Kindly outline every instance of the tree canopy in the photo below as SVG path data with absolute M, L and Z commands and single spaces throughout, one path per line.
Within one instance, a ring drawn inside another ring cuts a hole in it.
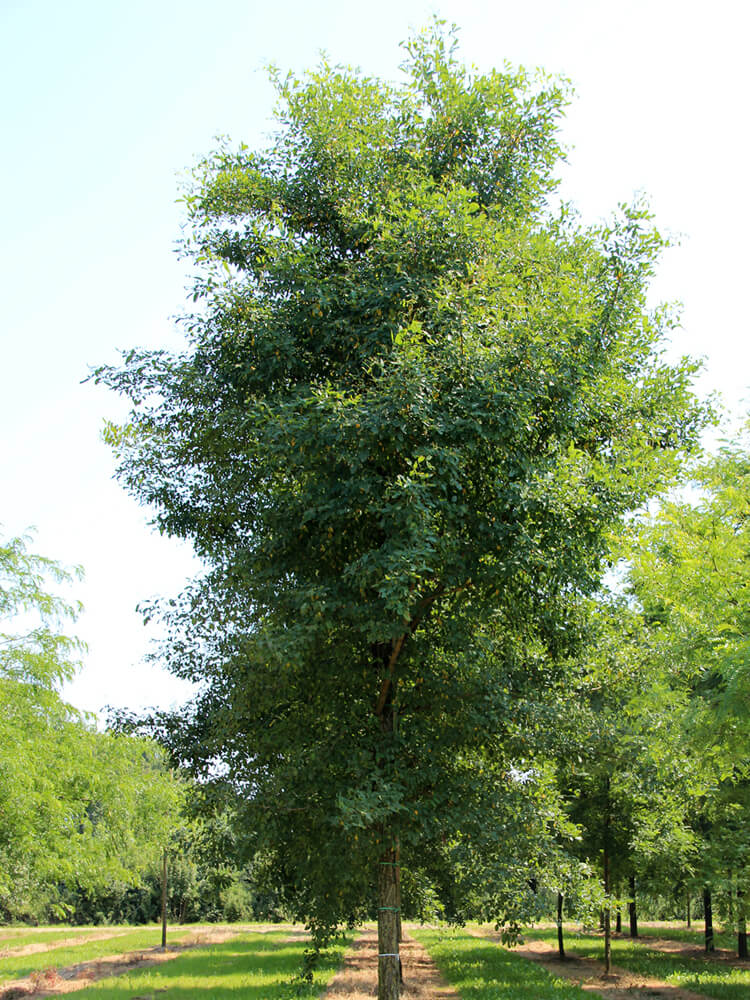
M 108 430 L 124 484 L 154 511 L 159 530 L 192 540 L 208 571 L 177 599 L 158 608 L 172 633 L 164 651 L 171 669 L 202 684 L 197 700 L 173 726 L 173 739 L 198 773 L 235 789 L 253 840 L 274 850 L 302 913 L 320 933 L 367 907 L 380 907 L 381 997 L 395 997 L 393 915 L 399 908 L 399 865 L 410 892 L 428 884 L 449 909 L 454 887 L 524 880 L 536 853 L 527 831 L 551 831 L 559 817 L 551 779 L 518 780 L 524 756 L 524 720 L 576 637 L 578 599 L 597 587 L 611 529 L 662 486 L 694 439 L 703 417 L 689 391 L 692 363 L 665 363 L 658 348 L 672 316 L 646 307 L 647 286 L 662 242 L 643 205 L 624 206 L 610 224 L 585 228 L 568 207 L 556 205 L 557 127 L 569 93 L 565 83 L 523 72 L 469 72 L 456 57 L 454 37 L 435 28 L 407 42 L 403 81 L 393 84 L 325 63 L 305 78 L 276 75 L 278 129 L 264 150 L 223 145 L 203 161 L 185 198 L 189 226 L 182 250 L 197 270 L 184 354 L 128 351 L 121 368 L 100 368 L 96 377 L 132 399 L 131 422 Z

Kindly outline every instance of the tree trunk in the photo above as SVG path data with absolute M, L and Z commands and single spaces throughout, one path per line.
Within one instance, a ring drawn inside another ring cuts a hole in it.
M 564 945 L 563 922 L 563 900 L 564 898 L 562 893 L 557 893 L 557 934 L 559 959 L 562 961 L 566 960 Z
M 711 892 L 709 888 L 705 886 L 703 895 L 704 907 L 705 931 L 705 952 L 712 952 L 715 950 L 714 943 L 714 939 L 712 915 L 712 905 Z
M 739 959 L 748 959 L 748 948 L 746 919 L 744 906 L 743 891 L 737 888 L 737 915 L 738 923 L 737 950 Z
M 396 858 L 397 866 L 395 870 L 396 875 L 398 898 L 398 908 L 396 912 L 397 926 L 397 938 L 399 945 L 403 940 L 402 920 L 400 902 L 401 904 L 401 879 L 400 856 L 400 842 L 398 836 L 396 839 Z M 399 980 L 401 985 L 403 985 L 403 967 L 400 955 L 400 946 L 399 949 Z
M 402 971 L 399 951 L 400 909 L 400 870 L 398 840 L 380 856 L 378 878 L 378 1000 L 399 1000 Z M 396 732 L 397 720 L 392 701 L 393 691 L 392 685 L 380 715 L 381 730 L 386 741 L 393 741 Z M 381 843 L 388 843 L 389 829 L 385 824 L 381 830 Z
M 622 916 L 619 904 L 616 912 L 615 929 L 615 934 L 621 934 L 622 930 Z
M 382 855 L 379 866 L 378 889 L 379 904 L 378 915 L 378 1000 L 399 1000 L 401 975 L 398 936 L 398 915 L 400 908 L 398 872 L 395 849 L 391 849 Z
M 603 862 L 604 872 L 604 889 L 606 898 L 604 912 L 604 942 L 605 964 L 605 972 L 608 976 L 611 971 L 611 910 L 609 901 L 610 883 L 610 875 L 609 866 L 610 862 L 608 845 L 605 843 Z
M 610 879 L 609 835 L 611 818 L 610 813 L 610 781 L 608 776 L 606 783 L 606 811 L 603 844 L 603 866 L 605 901 L 604 918 L 604 940 L 605 962 L 605 974 L 609 975 L 611 971 L 611 926 Z
M 686 895 L 686 919 L 687 929 L 691 928 L 691 899 L 689 891 Z
M 161 916 L 162 926 L 161 945 L 162 949 L 166 949 L 167 937 L 167 851 L 165 847 L 163 852 L 162 865 L 161 894 Z
M 636 895 L 636 884 L 635 875 L 631 873 L 629 882 L 630 892 L 630 900 L 628 905 L 629 913 L 629 929 L 631 938 L 638 938 L 637 910 Z

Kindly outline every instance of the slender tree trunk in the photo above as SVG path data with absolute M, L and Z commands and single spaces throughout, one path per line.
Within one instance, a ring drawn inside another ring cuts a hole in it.
M 686 895 L 686 919 L 687 929 L 691 928 L 691 899 L 689 890 Z
M 611 885 L 610 874 L 609 836 L 611 819 L 610 814 L 610 781 L 608 776 L 606 782 L 606 811 L 603 844 L 603 866 L 605 901 L 604 918 L 604 940 L 605 962 L 605 974 L 609 975 L 611 971 L 611 918 L 610 889 Z
M 161 918 L 162 926 L 161 945 L 162 949 L 166 949 L 167 937 L 167 851 L 165 847 L 163 852 L 162 863 L 161 894 Z
M 605 964 L 605 973 L 610 975 L 611 969 L 611 909 L 609 901 L 610 883 L 610 869 L 609 846 L 606 837 L 603 858 L 605 902 L 604 915 L 604 942 Z
M 619 904 L 616 912 L 615 929 L 615 934 L 622 934 L 622 916 Z
M 705 933 L 705 952 L 712 952 L 715 950 L 714 943 L 714 937 L 712 915 L 712 903 L 711 892 L 709 888 L 705 886 L 703 895 L 704 907 Z
M 379 860 L 378 883 L 378 1000 L 399 1000 L 402 971 L 399 950 L 400 880 L 399 873 L 399 853 L 397 841 L 394 845 L 383 852 Z M 392 701 L 392 689 L 380 716 L 381 730 L 385 740 L 390 742 L 394 739 L 397 722 Z M 385 824 L 381 831 L 381 843 L 387 844 L 390 832 Z
M 739 888 L 737 890 L 737 925 L 738 929 L 737 942 L 737 948 L 738 958 L 743 959 L 748 959 L 748 951 L 747 930 L 744 903 L 744 892 Z
M 400 944 L 403 940 L 402 920 L 401 909 L 401 879 L 400 856 L 400 841 L 398 837 L 396 839 L 396 858 L 397 866 L 395 870 L 396 874 L 398 901 L 398 908 L 396 912 L 397 926 L 397 939 Z M 403 986 L 403 968 L 402 961 L 400 957 L 400 946 L 399 949 L 399 982 Z
M 562 961 L 566 960 L 564 945 L 563 918 L 563 902 L 564 898 L 562 893 L 557 893 L 557 935 L 559 959 Z
M 628 905 L 629 911 L 629 930 L 631 938 L 638 938 L 638 932 L 636 890 L 636 884 L 635 875 L 631 873 L 629 882 L 630 894 L 630 900 Z

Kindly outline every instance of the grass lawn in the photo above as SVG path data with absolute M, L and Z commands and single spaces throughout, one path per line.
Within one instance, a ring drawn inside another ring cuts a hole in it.
M 104 939 L 93 938 L 85 943 L 73 946 L 54 947 L 48 950 L 27 955 L 9 956 L 0 959 L 0 982 L 23 977 L 35 971 L 41 971 L 52 967 L 61 968 L 88 960 L 161 945 L 161 927 L 152 926 L 135 929 L 127 927 L 126 933 Z M 175 943 L 191 933 L 192 927 L 186 926 L 169 932 L 168 942 Z M 68 928 L 60 933 L 60 938 L 78 937 L 78 931 L 91 932 L 91 928 Z M 17 938 L 12 939 L 13 946 L 36 941 L 50 941 L 49 932 L 32 938 L 26 943 Z M 11 938 L 2 942 L 5 947 L 11 946 Z M 110 928 L 114 931 L 123 928 Z
M 0 928 L 0 952 L 10 948 L 15 948 L 30 944 L 49 944 L 59 940 L 98 935 L 123 933 L 134 928 L 121 926 L 100 926 L 70 926 L 50 928 Z
M 683 926 L 679 927 L 660 925 L 656 926 L 645 924 L 639 924 L 639 933 L 642 938 L 661 938 L 679 941 L 699 947 L 703 947 L 705 942 L 704 929 L 699 924 L 689 929 Z M 737 944 L 737 938 L 736 933 L 729 931 L 723 931 L 714 926 L 714 943 L 717 948 L 725 948 L 735 952 Z
M 290 981 L 300 970 L 304 950 L 307 944 L 304 940 L 287 941 L 288 930 L 265 934 L 243 934 L 230 941 L 187 952 L 166 963 L 105 979 L 75 994 L 76 1000 L 131 1000 L 136 996 L 152 996 L 157 1000 L 164 994 L 171 1000 L 261 1000 L 288 1000 L 301 996 L 318 997 L 341 964 L 348 940 L 330 949 L 321 959 L 311 988 Z
M 591 995 L 573 983 L 550 975 L 541 965 L 521 958 L 494 942 L 480 939 L 460 930 L 418 928 L 409 932 L 425 946 L 444 977 L 460 994 L 463 1000 L 590 1000 Z
M 747 1000 L 750 995 L 750 969 L 735 969 L 723 962 L 664 953 L 649 948 L 647 942 L 640 939 L 633 941 L 628 938 L 612 938 L 612 960 L 614 964 L 702 994 L 715 1000 Z M 580 956 L 603 961 L 603 940 L 601 936 L 567 931 L 565 937 L 566 952 Z M 530 940 L 543 940 L 557 947 L 556 929 L 534 929 L 524 932 L 524 937 Z M 670 933 L 663 933 L 661 928 L 655 936 L 670 937 Z

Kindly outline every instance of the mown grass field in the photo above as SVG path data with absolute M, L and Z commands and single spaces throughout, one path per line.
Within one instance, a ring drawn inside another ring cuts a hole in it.
M 67 926 L 62 929 L 58 927 L 32 928 L 0 928 L 0 954 L 8 949 L 21 947 L 30 944 L 41 944 L 48 945 L 56 941 L 81 937 L 94 937 L 102 935 L 123 933 L 133 930 L 133 926 Z
M 612 938 L 612 963 L 635 972 L 665 981 L 671 985 L 691 990 L 717 1000 L 748 1000 L 750 996 L 750 969 L 733 968 L 730 964 L 708 958 L 692 957 L 658 951 L 648 946 L 648 937 L 671 938 L 700 946 L 701 940 L 700 932 L 684 931 L 690 937 L 683 937 L 680 931 L 673 932 L 666 928 L 644 929 L 644 939 Z M 565 936 L 565 947 L 568 954 L 603 961 L 603 940 L 601 936 L 568 930 Z M 555 929 L 534 929 L 523 933 L 527 940 L 542 940 L 556 947 L 557 938 Z M 731 945 L 732 939 L 728 936 L 724 939 Z
M 167 995 L 172 1000 L 288 1000 L 300 996 L 319 997 L 343 960 L 346 944 L 340 943 L 322 958 L 311 986 L 297 980 L 307 942 L 303 939 L 290 939 L 289 927 L 262 934 L 243 927 L 233 939 L 192 949 L 166 962 L 105 978 L 76 993 L 83 1000 L 129 1000 L 133 997 Z M 592 997 L 573 982 L 551 975 L 544 967 L 498 945 L 494 940 L 477 938 L 466 930 L 424 928 L 410 931 L 425 946 L 445 978 L 465 1000 L 583 1000 Z M 649 938 L 661 937 L 701 945 L 701 931 L 661 926 L 643 927 L 640 940 L 613 938 L 613 964 L 698 992 L 713 1000 L 748 1000 L 750 996 L 750 969 L 735 969 L 723 962 L 658 952 L 648 947 Z M 53 944 L 66 938 L 89 936 L 89 941 L 73 946 L 52 947 L 43 952 L 0 958 L 0 983 L 45 970 L 158 946 L 161 938 L 160 927 L 141 928 L 72 927 L 51 929 L 12 929 L 18 932 L 0 938 L 0 949 L 38 942 Z M 569 954 L 601 961 L 603 954 L 602 936 L 566 929 L 566 949 Z M 528 940 L 543 940 L 556 947 L 556 929 L 537 928 L 524 933 Z M 195 925 L 170 930 L 169 942 L 176 943 L 201 929 Z M 719 937 L 716 944 L 733 944 L 732 936 Z M 104 940 L 96 937 L 104 931 L 118 935 Z
M 425 946 L 444 977 L 460 994 L 463 1000 L 591 1000 L 591 995 L 572 982 L 552 976 L 540 965 L 522 958 L 492 941 L 476 937 L 463 930 L 419 928 L 409 932 Z
M 700 925 L 695 925 L 689 929 L 683 926 L 677 926 L 666 924 L 639 924 L 639 934 L 641 938 L 662 938 L 679 941 L 688 944 L 692 944 L 699 948 L 704 946 L 704 931 Z M 716 948 L 725 948 L 731 950 L 736 949 L 736 936 L 733 932 L 721 930 L 714 927 L 714 940 Z
M 0 982 L 25 977 L 34 972 L 52 968 L 62 968 L 83 962 L 131 951 L 159 946 L 161 942 L 161 928 L 153 926 L 137 928 L 108 928 L 112 931 L 126 931 L 109 938 L 100 939 L 94 935 L 104 928 L 69 928 L 60 932 L 57 940 L 82 936 L 88 931 L 93 936 L 87 941 L 78 945 L 53 947 L 41 952 L 24 955 L 10 955 L 0 958 Z M 49 932 L 35 931 L 21 937 L 3 940 L 3 948 L 18 947 L 25 944 L 54 941 Z M 177 943 L 195 930 L 189 926 L 185 926 L 170 932 L 168 942 Z
M 289 930 L 263 934 L 244 933 L 226 942 L 189 951 L 170 961 L 153 967 L 134 970 L 115 977 L 104 979 L 75 994 L 77 1000 L 130 1000 L 135 996 L 168 996 L 170 1000 L 254 1000 L 290 1000 L 297 997 L 315 997 L 320 995 L 341 964 L 348 940 L 331 948 L 320 961 L 311 986 L 294 981 L 300 971 L 304 949 L 308 946 L 305 940 L 289 941 Z

